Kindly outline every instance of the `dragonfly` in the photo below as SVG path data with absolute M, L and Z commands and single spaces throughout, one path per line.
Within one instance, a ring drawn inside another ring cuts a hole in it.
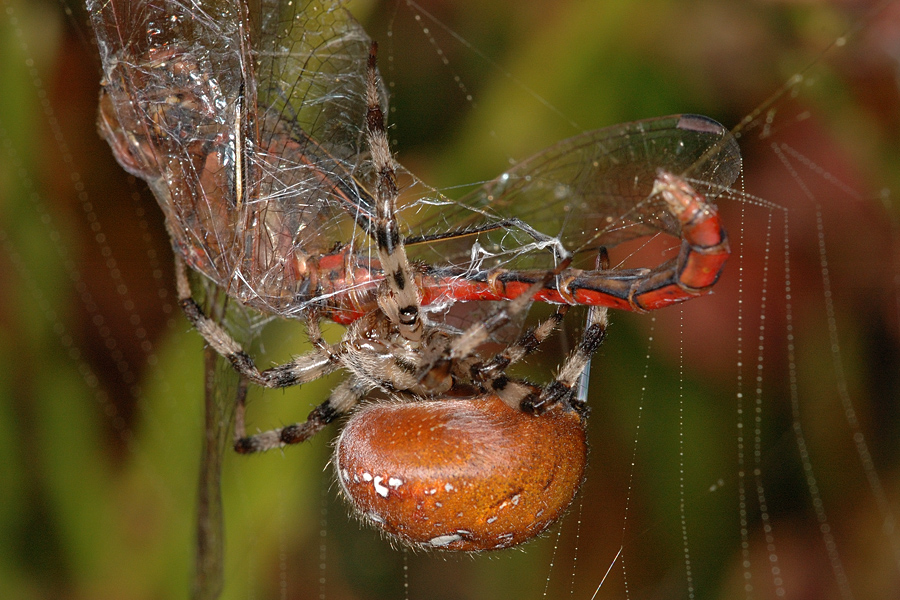
M 149 0 L 139 1 L 86 0 L 104 69 L 98 125 L 122 167 L 147 182 L 164 214 L 176 260 L 178 294 L 186 314 L 214 352 L 229 362 L 240 382 L 234 403 L 235 450 L 256 452 L 304 441 L 338 418 L 352 412 L 373 389 L 418 400 L 486 394 L 499 405 L 532 415 L 574 410 L 581 426 L 586 412 L 574 389 L 591 356 L 605 335 L 606 308 L 649 311 L 703 295 L 715 284 L 729 255 L 728 239 L 712 201 L 726 193 L 742 169 L 738 144 L 725 128 L 705 116 L 681 115 L 651 119 L 583 133 L 540 152 L 459 199 L 448 198 L 393 161 L 384 120 L 389 100 L 379 76 L 374 43 L 340 1 Z M 211 294 L 222 294 L 241 307 L 280 318 L 305 320 L 314 351 L 261 371 L 223 321 L 194 297 L 187 271 L 195 272 Z M 247 382 L 271 388 L 303 384 L 337 370 L 350 374 L 302 423 L 246 437 L 243 401 Z M 506 377 L 505 369 L 533 351 L 562 321 L 567 305 L 594 305 L 580 342 L 551 384 L 542 387 Z M 197 580 L 217 579 L 218 444 L 208 447 L 201 488 L 201 522 Z M 674 257 L 651 267 L 611 268 L 606 250 L 626 241 L 653 236 L 670 237 L 679 249 Z M 511 322 L 518 322 L 534 300 L 561 306 L 553 317 L 509 341 L 504 351 L 486 356 L 481 349 Z M 469 531 L 459 527 L 447 535 L 425 534 L 432 547 L 482 549 Z M 495 303 L 487 317 L 459 329 L 447 316 L 477 301 Z M 349 326 L 340 343 L 328 344 L 318 330 L 323 318 Z M 498 548 L 524 540 L 492 537 Z M 346 494 L 353 477 L 338 473 Z

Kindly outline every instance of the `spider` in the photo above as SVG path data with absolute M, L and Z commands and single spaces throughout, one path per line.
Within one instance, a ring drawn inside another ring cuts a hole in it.
M 741 162 L 736 142 L 718 123 L 689 114 L 637 122 L 577 135 L 523 162 L 461 202 L 425 199 L 417 207 L 437 205 L 440 215 L 417 230 L 424 235 L 403 238 L 396 210 L 404 170 L 393 161 L 384 121 L 385 94 L 377 73 L 375 45 L 344 9 L 318 11 L 298 2 L 287 12 L 251 14 L 249 5 L 235 0 L 215 4 L 215 19 L 191 3 L 88 2 L 106 74 L 98 124 L 123 168 L 148 182 L 165 214 L 176 257 L 176 291 L 185 314 L 213 350 L 230 361 L 245 383 L 274 388 L 304 384 L 341 369 L 350 375 L 301 423 L 246 436 L 243 394 L 237 399 L 234 448 L 241 453 L 259 452 L 305 441 L 339 418 L 350 416 L 336 447 L 334 464 L 345 495 L 360 516 L 395 538 L 415 546 L 475 551 L 509 546 L 532 538 L 561 515 L 580 487 L 587 449 L 584 430 L 587 406 L 572 390 L 607 331 L 607 306 L 642 311 L 704 295 L 715 282 L 730 251 L 717 211 L 684 179 L 659 168 L 695 174 L 705 190 L 720 194 L 736 177 Z M 305 318 L 313 351 L 262 371 L 221 324 L 205 315 L 190 293 L 188 267 L 207 277 L 240 303 L 268 314 Z M 559 326 L 571 304 L 593 305 L 580 341 L 551 383 L 541 387 L 506 375 L 507 368 L 532 352 Z M 612 269 L 598 240 L 614 242 L 660 232 L 682 239 L 678 256 L 652 269 Z M 493 357 L 485 349 L 502 327 L 524 318 L 533 299 L 559 304 L 557 312 Z M 496 311 L 462 331 L 446 324 L 435 304 L 494 300 Z M 349 325 L 339 343 L 327 343 L 319 330 L 322 318 Z M 570 249 L 599 255 L 595 271 L 573 269 Z M 360 231 L 369 238 L 376 257 L 369 256 L 354 242 L 333 244 Z M 406 253 L 413 241 L 439 256 L 412 262 Z M 394 400 L 357 407 L 374 389 Z M 486 242 L 495 252 L 487 269 L 479 256 Z M 555 268 L 547 268 L 547 250 L 552 250 Z
M 377 307 L 350 324 L 339 343 L 327 343 L 320 333 L 320 313 L 310 309 L 305 322 L 314 350 L 285 364 L 262 371 L 221 325 L 207 317 L 192 297 L 185 262 L 177 257 L 177 292 L 186 317 L 215 351 L 229 360 L 242 377 L 260 386 L 275 388 L 304 384 L 343 368 L 350 376 L 308 414 L 307 421 L 247 436 L 245 432 L 243 403 L 236 412 L 234 449 L 240 453 L 260 452 L 306 441 L 337 419 L 352 413 L 372 389 L 384 391 L 397 402 L 378 403 L 355 412 L 337 442 L 335 465 L 345 495 L 363 518 L 402 542 L 422 547 L 475 551 L 511 546 L 536 536 L 563 513 L 581 485 L 587 450 L 584 431 L 587 406 L 573 391 L 590 359 L 606 337 L 607 307 L 592 306 L 580 340 L 549 385 L 539 386 L 507 376 L 505 370 L 535 350 L 563 320 L 569 306 L 560 305 L 557 311 L 495 356 L 485 359 L 477 351 L 494 332 L 527 311 L 533 296 L 568 267 L 567 259 L 508 304 L 498 306 L 488 318 L 461 331 L 428 319 L 421 309 L 421 294 L 394 211 L 399 191 L 379 98 L 375 43 L 368 57 L 365 134 L 377 180 L 373 194 L 376 210 L 371 234 L 385 275 L 376 293 Z M 701 197 L 682 180 L 661 171 L 655 189 L 686 224 L 708 210 Z M 597 258 L 601 270 L 610 268 L 604 249 Z M 415 461 L 405 466 L 398 451 Z M 541 447 L 544 454 L 535 459 L 532 449 Z

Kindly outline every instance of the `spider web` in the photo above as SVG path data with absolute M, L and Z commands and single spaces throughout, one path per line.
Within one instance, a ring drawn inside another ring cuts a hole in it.
M 773 133 L 759 143 L 755 131 L 742 136 L 747 191 L 786 209 L 721 201 L 736 253 L 713 296 L 685 305 L 684 313 L 614 317 L 608 341 L 594 365 L 591 470 L 582 501 L 562 527 L 562 537 L 545 539 L 500 559 L 444 560 L 392 552 L 372 531 L 358 529 L 338 502 L 322 514 L 321 496 L 330 497 L 326 439 L 286 454 L 247 460 L 224 455 L 227 597 L 302 596 L 324 591 L 327 597 L 394 597 L 434 592 L 435 597 L 539 597 L 546 584 L 550 597 L 590 597 L 621 545 L 625 547 L 598 596 L 763 597 L 783 589 L 787 598 L 806 592 L 837 597 L 888 598 L 896 589 L 897 564 L 882 503 L 896 507 L 896 245 L 890 246 L 891 222 L 867 173 L 897 160 L 882 137 L 892 130 L 892 65 L 876 62 L 890 36 L 890 18 L 867 24 L 842 52 L 820 59 L 820 78 L 801 85 L 797 103 L 783 97 L 758 121 Z M 202 344 L 179 316 L 171 295 L 167 242 L 152 198 L 136 199 L 140 186 L 111 187 L 115 165 L 93 178 L 87 164 L 109 156 L 94 133 L 95 92 L 85 93 L 82 107 L 68 83 L 97 75 L 94 62 L 76 71 L 77 38 L 55 48 L 48 5 L 6 1 L 1 19 L 6 54 L 0 118 L 2 209 L 2 390 L 4 526 L 22 551 L 15 560 L 4 554 L 3 596 L 112 595 L 180 597 L 188 589 L 202 414 Z M 673 76 L 650 72 L 651 83 L 599 76 L 581 95 L 564 84 L 550 100 L 583 127 L 571 128 L 510 82 L 475 90 L 478 68 L 460 74 L 478 101 L 470 117 L 444 117 L 456 97 L 426 83 L 440 110 L 425 117 L 412 116 L 403 78 L 429 75 L 410 65 L 429 53 L 408 53 L 397 39 L 394 53 L 392 105 L 401 161 L 449 197 L 461 197 L 446 185 L 491 178 L 508 168 L 507 157 L 521 158 L 590 127 L 679 111 L 686 106 L 732 125 L 839 33 L 811 34 L 842 14 L 815 7 L 787 9 L 801 26 L 791 51 L 761 34 L 784 7 L 717 8 L 705 3 L 690 13 L 661 6 L 660 22 L 691 40 L 710 40 L 738 30 L 744 45 L 710 52 L 673 42 L 651 20 L 633 15 L 569 14 L 567 37 L 531 34 L 521 63 L 503 62 L 522 79 L 524 63 L 541 70 L 540 53 L 575 56 L 574 46 L 645 26 L 657 32 L 619 46 L 616 57 L 637 69 L 650 56 L 667 55 L 682 68 Z M 253 424 L 263 428 L 302 418 L 334 382 L 325 382 L 296 396 L 266 394 L 252 402 Z M 716 98 L 648 100 L 681 88 L 671 78 L 701 77 L 718 58 L 729 64 L 715 79 Z M 829 555 L 794 437 L 798 423 L 805 434 L 808 457 L 838 556 Z M 739 507 L 736 346 L 742 346 L 745 515 Z M 789 241 L 795 361 L 787 361 L 783 247 Z M 267 328 L 263 354 L 279 360 L 304 348 Z M 843 391 L 836 382 L 830 329 L 835 329 L 846 376 Z M 788 72 L 754 80 L 752 64 L 792 63 Z M 862 463 L 847 417 L 855 417 L 869 448 L 869 465 Z M 568 336 L 531 364 L 554 367 Z M 437 39 L 453 69 L 465 70 L 449 38 Z M 526 133 L 516 133 L 503 114 L 532 115 Z M 437 58 L 433 70 L 450 91 L 465 97 Z M 423 121 L 446 147 L 435 150 L 415 128 Z M 416 13 L 398 11 L 396 37 L 422 33 L 414 22 L 403 35 L 400 20 Z M 684 496 L 680 498 L 678 440 L 684 440 Z M 476 30 L 464 36 L 489 49 L 491 37 Z M 754 467 L 761 471 L 766 512 L 761 512 Z M 830 281 L 830 309 L 822 290 L 824 256 Z M 441 16 L 461 30 L 462 9 Z M 797 385 L 799 421 L 792 416 L 791 385 Z M 622 95 L 615 109 L 604 108 L 606 96 Z M 445 154 L 447 167 L 428 157 L 427 150 Z M 873 465 L 884 495 L 868 483 Z M 461 173 L 460 154 L 470 155 L 473 165 Z M 61 151 L 54 122 L 70 147 Z M 760 312 L 767 327 L 760 341 Z

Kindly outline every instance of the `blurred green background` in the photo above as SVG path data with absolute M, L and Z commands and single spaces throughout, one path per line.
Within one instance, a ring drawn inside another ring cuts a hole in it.
M 871 17 L 865 2 L 755 2 L 431 0 L 421 5 L 439 21 L 402 2 L 358 2 L 352 8 L 381 47 L 381 69 L 392 91 L 391 133 L 401 162 L 433 186 L 446 187 L 491 178 L 513 161 L 583 130 L 670 113 L 699 112 L 734 127 L 794 74 L 814 62 L 802 86 L 778 98 L 760 116 L 771 128 L 749 130 L 741 137 L 747 171 L 738 186 L 779 207 L 732 203 L 722 206 L 735 249 L 739 250 L 713 296 L 653 315 L 614 315 L 608 341 L 593 364 L 590 470 L 584 490 L 560 529 L 520 550 L 471 558 L 401 552 L 349 518 L 327 468 L 330 433 L 304 446 L 257 457 L 226 456 L 223 479 L 227 549 L 225 598 L 590 598 L 621 546 L 623 552 L 597 598 L 737 598 L 751 582 L 753 598 L 900 598 L 900 535 L 886 519 L 898 510 L 900 441 L 900 248 L 893 194 L 900 189 L 898 64 L 900 60 L 900 2 Z M 171 257 L 158 209 L 141 184 L 124 176 L 94 128 L 99 69 L 82 12 L 49 0 L 1 0 L 0 25 L 0 598 L 185 598 L 190 588 L 197 475 L 202 435 L 202 343 L 178 312 L 172 285 Z M 253 395 L 249 425 L 263 428 L 301 419 L 335 385 L 334 378 L 296 390 Z M 264 356 L 275 362 L 307 348 L 301 326 L 284 325 L 267 330 Z M 747 471 L 746 543 L 742 546 L 738 462 L 738 418 L 743 418 Z M 794 370 L 789 362 L 784 275 L 785 214 L 789 223 Z M 755 419 L 759 419 L 759 468 L 768 512 L 763 523 L 753 471 Z M 772 147 L 809 159 L 793 177 Z M 738 416 L 738 343 L 743 347 L 744 413 Z M 794 439 L 802 427 L 813 472 L 805 471 Z M 844 47 L 821 54 L 841 33 L 862 20 Z M 815 511 L 807 482 L 814 476 L 824 513 Z M 832 325 L 840 342 L 840 368 L 830 352 Z M 792 415 L 791 384 L 798 397 L 799 422 Z M 834 538 L 837 555 L 829 552 L 822 529 Z M 823 265 L 833 306 L 825 303 Z M 870 454 L 860 460 L 860 438 Z M 444 25 L 468 42 L 460 45 Z

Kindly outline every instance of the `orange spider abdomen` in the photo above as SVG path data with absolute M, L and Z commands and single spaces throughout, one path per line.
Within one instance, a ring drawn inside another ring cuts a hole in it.
M 480 398 L 372 404 L 361 409 L 349 420 L 338 439 L 334 462 L 343 493 L 362 518 L 403 542 L 417 547 L 461 551 L 479 551 L 510 547 L 531 539 L 558 519 L 571 502 L 583 479 L 587 450 L 583 416 L 571 409 L 558 404 L 539 416 L 511 408 L 494 395 Z

